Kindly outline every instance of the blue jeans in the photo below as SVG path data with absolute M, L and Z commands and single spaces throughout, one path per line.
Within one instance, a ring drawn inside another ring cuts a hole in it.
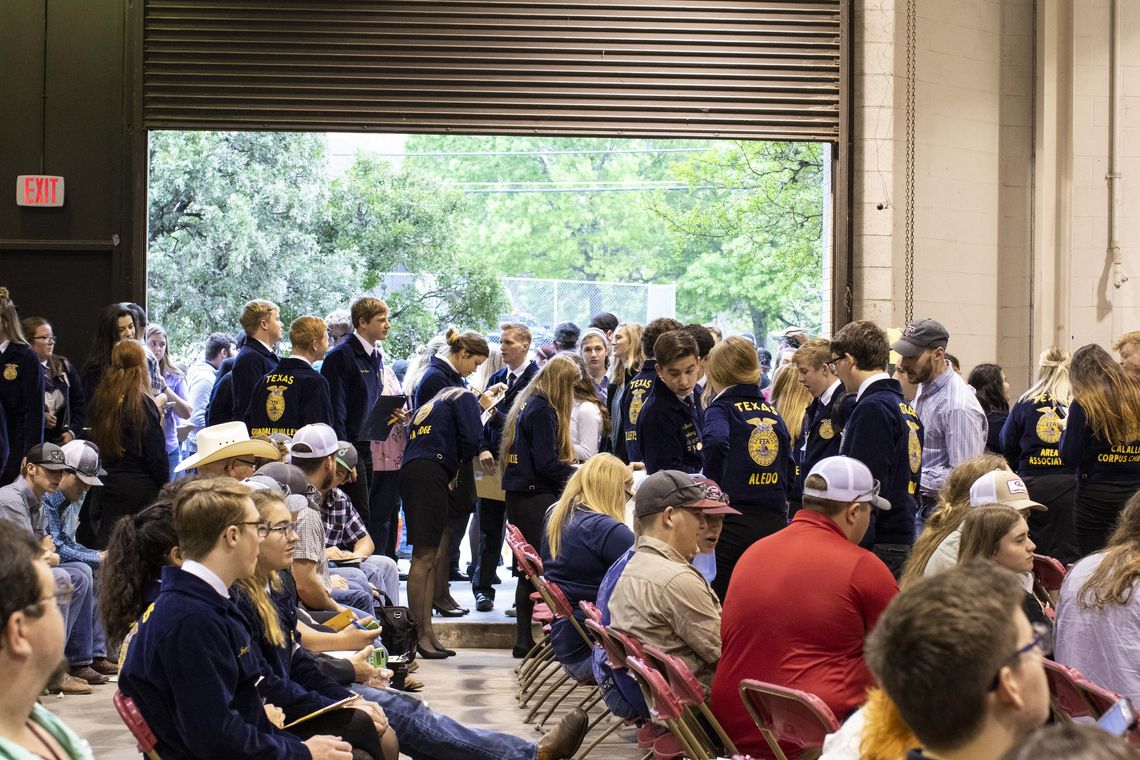
M 366 558 L 358 565 L 351 565 L 341 566 L 330 561 L 329 568 L 330 573 L 345 577 L 353 587 L 367 589 L 369 583 L 387 595 L 393 605 L 399 605 L 399 570 L 395 561 L 385 555 L 373 555 Z
M 388 717 L 390 725 L 399 739 L 401 752 L 416 760 L 454 760 L 459 757 L 468 760 L 535 760 L 538 748 L 535 744 L 513 735 L 481 729 L 467 728 L 450 717 L 434 712 L 419 699 L 394 690 L 382 690 L 354 683 L 348 688 L 379 705 Z
M 71 666 L 89 666 L 94 659 L 107 657 L 106 640 L 101 620 L 95 606 L 94 581 L 92 569 L 84 563 L 78 562 L 61 563 L 53 572 L 57 585 L 64 579 L 74 589 L 69 605 L 60 605 L 65 621 L 66 640 L 65 654 Z

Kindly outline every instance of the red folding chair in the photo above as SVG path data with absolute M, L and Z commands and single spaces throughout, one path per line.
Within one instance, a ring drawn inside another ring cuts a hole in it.
M 643 649 L 647 660 L 665 676 L 670 686 L 686 708 L 688 713 L 688 724 L 695 736 L 704 739 L 705 746 L 715 755 L 719 754 L 718 750 L 724 750 L 729 754 L 735 754 L 737 749 L 707 704 L 704 686 L 695 675 L 689 666 L 681 658 L 667 653 L 656 645 L 644 644 Z M 703 727 L 701 717 L 712 728 L 716 736 L 708 736 Z
M 596 606 L 596 605 L 586 600 L 581 600 L 579 603 L 579 607 L 585 615 L 585 619 L 594 621 L 598 623 L 602 623 L 602 613 Z
M 157 739 L 134 702 L 131 698 L 120 691 L 116 691 L 113 697 L 113 703 L 121 719 L 137 742 L 139 751 L 152 760 L 161 760 L 156 750 Z
M 1067 572 L 1065 568 L 1057 559 L 1045 555 L 1033 554 L 1033 573 L 1036 583 L 1046 594 L 1051 604 L 1051 609 L 1045 609 L 1051 618 L 1055 617 L 1055 609 L 1059 601 L 1060 590 Z
M 825 737 L 839 729 L 840 724 L 828 706 L 816 695 L 803 691 L 745 678 L 738 687 L 745 706 L 777 760 L 787 760 L 790 754 L 801 760 L 818 757 L 821 753 Z
M 1079 672 L 1065 665 L 1046 659 L 1043 663 L 1052 701 L 1055 717 L 1059 720 L 1070 720 L 1074 718 L 1093 718 L 1098 717 L 1085 697 L 1079 683 L 1083 678 Z
M 627 666 L 647 694 L 651 716 L 656 720 L 664 722 L 673 738 L 679 744 L 684 757 L 696 760 L 711 760 L 711 756 L 705 750 L 697 738 L 692 735 L 682 718 L 684 710 L 680 700 L 670 687 L 664 676 L 637 656 L 629 656 L 626 660 Z M 654 757 L 662 760 L 666 752 L 672 753 L 671 742 L 660 736 L 654 743 Z

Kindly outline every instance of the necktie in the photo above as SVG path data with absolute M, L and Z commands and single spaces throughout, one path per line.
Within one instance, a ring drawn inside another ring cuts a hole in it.
M 515 373 L 509 372 L 507 380 L 507 388 L 510 389 L 514 384 L 517 379 Z

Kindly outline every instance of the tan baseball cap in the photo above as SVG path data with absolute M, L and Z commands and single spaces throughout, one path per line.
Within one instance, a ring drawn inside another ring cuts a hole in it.
M 1031 509 L 1037 511 L 1047 511 L 1047 507 L 1031 499 L 1025 484 L 1017 474 L 1005 469 L 989 472 L 977 479 L 972 485 L 970 491 L 970 506 L 974 507 L 995 504 L 1006 506 L 1016 509 Z

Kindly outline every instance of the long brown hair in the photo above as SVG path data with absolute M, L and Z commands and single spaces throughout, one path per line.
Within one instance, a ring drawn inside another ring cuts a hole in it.
M 959 528 L 970 510 L 970 488 L 977 479 L 992 471 L 1007 469 L 1008 465 L 1003 457 L 992 454 L 984 454 L 965 461 L 953 469 L 939 493 L 938 504 L 912 548 L 911 554 L 904 568 L 899 584 L 901 588 L 923 577 L 927 564 L 945 539 Z
M 509 412 L 505 423 L 500 452 L 500 475 L 504 472 L 515 443 L 519 413 L 531 397 L 537 394 L 542 395 L 555 409 L 557 422 L 558 454 L 560 460 L 568 464 L 574 461 L 574 457 L 570 434 L 570 417 L 573 405 L 575 384 L 581 379 L 582 373 L 572 358 L 561 354 L 555 356 L 540 369 L 533 380 L 516 398 Z
M 0 339 L 8 340 L 13 343 L 28 344 L 22 331 L 16 307 L 11 301 L 8 288 L 0 285 Z
M 997 554 L 1002 540 L 1019 522 L 1024 520 L 1019 511 L 1008 506 L 994 504 L 972 508 L 962 523 L 962 531 L 958 554 L 958 563 L 962 564 L 972 559 L 979 559 L 993 560 Z
M 1123 445 L 1135 440 L 1140 433 L 1140 386 L 1100 345 L 1090 344 L 1077 349 L 1072 358 L 1070 368 L 1070 378 L 1073 396 L 1080 404 L 1086 413 L 1088 426 L 1100 440 L 1111 445 Z
M 157 334 L 161 334 L 167 341 L 167 345 L 162 358 L 158 363 L 158 368 L 159 372 L 164 378 L 169 375 L 181 375 L 184 373 L 170 360 L 170 349 L 169 338 L 163 327 L 155 323 L 152 323 L 146 326 L 143 337 L 144 343 L 148 342 L 150 337 Z
M 1103 552 L 1103 558 L 1100 564 L 1088 577 L 1079 592 L 1078 603 L 1080 607 L 1102 609 L 1110 605 L 1127 605 L 1133 596 L 1134 584 L 1140 576 L 1140 493 L 1132 496 L 1121 511 L 1117 524 Z
M 121 457 L 129 443 L 140 447 L 147 420 L 146 404 L 154 405 L 149 395 L 150 383 L 145 349 L 138 340 L 124 340 L 114 345 L 111 354 L 111 360 L 93 394 L 88 417 L 92 422 L 92 440 L 108 460 L 114 461 Z
M 770 399 L 786 425 L 792 443 L 799 442 L 807 409 L 813 399 L 810 393 L 799 380 L 798 368 L 793 364 L 786 364 L 776 372 Z

